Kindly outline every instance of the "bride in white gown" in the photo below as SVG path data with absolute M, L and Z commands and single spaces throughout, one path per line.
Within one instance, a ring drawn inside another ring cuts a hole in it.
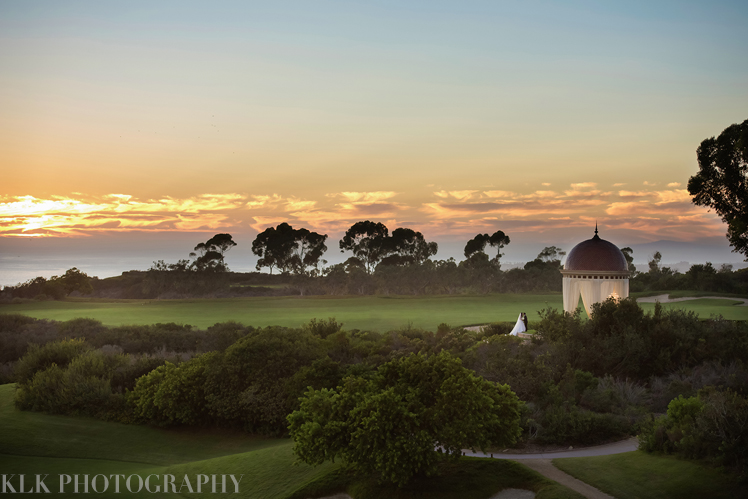
M 512 331 L 508 334 L 517 336 L 518 333 L 522 332 L 526 332 L 527 329 L 526 329 L 522 313 L 520 313 L 519 317 Z

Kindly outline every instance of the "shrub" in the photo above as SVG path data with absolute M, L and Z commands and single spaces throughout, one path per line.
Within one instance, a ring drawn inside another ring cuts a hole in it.
M 324 339 L 333 334 L 339 332 L 342 328 L 343 324 L 337 322 L 335 318 L 330 318 L 326 321 L 323 319 L 319 319 L 313 318 L 308 324 L 303 327 L 303 329 L 314 335 Z
M 748 399 L 731 390 L 720 390 L 710 387 L 701 390 L 697 397 L 684 398 L 680 396 L 669 403 L 667 415 L 650 422 L 640 436 L 640 449 L 648 452 L 659 451 L 678 454 L 691 458 L 710 458 L 723 465 L 733 467 L 745 475 L 748 471 Z
M 565 445 L 571 443 L 592 444 L 626 435 L 631 428 L 626 418 L 607 413 L 603 414 L 585 410 L 573 405 L 556 405 L 546 408 L 539 420 L 540 426 L 537 438 L 540 442 Z
M 108 356 L 96 351 L 88 350 L 73 358 L 65 368 L 54 363 L 45 369 L 36 371 L 31 379 L 20 384 L 16 394 L 16 405 L 21 409 L 26 409 L 54 414 L 63 414 L 97 416 L 103 417 L 108 411 L 112 392 L 110 382 L 111 375 L 116 368 L 126 362 L 125 356 Z
M 207 353 L 176 366 L 168 362 L 138 380 L 129 400 L 134 409 L 134 415 L 146 421 L 169 425 L 174 424 L 192 424 L 205 423 L 207 419 L 207 409 L 204 390 L 206 375 L 206 370 L 217 354 L 213 353 Z
M 16 381 L 21 384 L 29 382 L 36 373 L 44 370 L 50 367 L 54 364 L 59 368 L 64 368 L 74 359 L 81 354 L 90 350 L 90 346 L 82 339 L 70 339 L 46 344 L 42 346 L 30 345 L 28 352 L 16 363 L 15 372 Z

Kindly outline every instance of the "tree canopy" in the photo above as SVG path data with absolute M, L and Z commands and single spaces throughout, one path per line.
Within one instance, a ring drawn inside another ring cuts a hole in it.
M 437 253 L 438 247 L 437 242 L 427 242 L 421 232 L 418 232 L 408 228 L 398 228 L 393 231 L 391 236 L 385 240 L 385 249 L 388 255 L 380 263 L 390 265 L 402 265 L 421 264 Z
M 438 243 L 426 241 L 422 233 L 409 228 L 397 228 L 389 236 L 389 230 L 384 224 L 367 221 L 361 221 L 350 227 L 339 244 L 341 251 L 350 250 L 355 255 L 345 263 L 355 263 L 359 266 L 363 266 L 367 273 L 372 273 L 379 263 L 385 267 L 398 266 L 421 265 L 438 252 Z
M 233 247 L 237 245 L 230 234 L 222 233 L 224 234 L 217 234 L 207 241 L 199 244 L 194 247 L 194 252 L 189 255 L 195 259 L 192 264 L 193 268 L 198 271 L 209 271 L 224 272 L 229 270 L 224 259 L 225 253 Z
M 315 465 L 338 458 L 363 473 L 378 473 L 382 480 L 404 485 L 416 474 L 433 474 L 439 461 L 459 458 L 463 449 L 511 445 L 521 433 L 519 422 L 521 403 L 508 386 L 485 380 L 463 367 L 460 359 L 443 351 L 437 355 L 413 354 L 382 364 L 371 378 L 348 377 L 335 389 L 309 390 L 301 401 L 300 408 L 288 416 L 290 434 L 295 440 L 294 452 L 304 462 Z
M 347 230 L 343 238 L 339 242 L 339 246 L 342 252 L 346 250 L 352 251 L 355 257 L 359 259 L 365 266 L 367 272 L 371 272 L 379 261 L 386 256 L 387 250 L 387 239 L 389 232 L 388 228 L 383 224 L 370 221 L 361 221 L 356 223 Z
M 498 264 L 502 255 L 501 250 L 510 243 L 510 238 L 503 231 L 499 230 L 489 236 L 488 234 L 478 234 L 472 239 L 467 242 L 463 252 L 470 263 L 476 263 L 480 261 L 487 262 L 488 258 L 485 252 L 486 244 L 497 249 L 497 253 L 493 261 Z
M 742 123 L 729 126 L 715 139 L 714 137 L 703 140 L 697 150 L 697 158 L 700 172 L 690 178 L 688 184 L 688 191 L 696 205 L 711 207 L 727 225 L 727 237 L 735 252 L 742 253 L 748 259 L 748 119 Z
M 546 262 L 556 262 L 560 263 L 561 258 L 567 254 L 561 248 L 554 246 L 549 246 L 551 247 L 546 247 L 538 254 L 537 259 Z
M 312 267 L 316 270 L 321 261 L 321 256 L 327 249 L 325 242 L 328 236 L 312 232 L 304 228 L 296 229 L 284 222 L 275 227 L 268 228 L 257 236 L 252 244 L 252 252 L 259 257 L 256 268 L 269 267 L 271 274 L 274 268 L 280 269 L 282 273 L 293 273 L 299 275 L 304 275 L 308 273 L 307 268 Z
M 633 262 L 634 259 L 633 254 L 633 249 L 630 247 L 623 247 L 625 248 L 620 248 L 620 250 L 626 259 L 628 271 L 629 271 L 632 277 L 636 274 L 636 267 Z

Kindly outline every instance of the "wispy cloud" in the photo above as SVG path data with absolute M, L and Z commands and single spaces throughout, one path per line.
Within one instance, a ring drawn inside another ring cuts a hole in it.
M 666 230 L 675 237 L 676 227 L 681 231 L 676 238 L 680 240 L 716 234 L 721 228 L 704 208 L 693 205 L 687 191 L 675 188 L 661 189 L 620 190 L 616 192 L 601 191 L 596 183 L 590 182 L 571 183 L 563 192 L 548 190 L 524 193 L 502 190 L 475 192 L 467 199 L 460 199 L 446 191 L 434 192 L 435 199 L 422 205 L 421 210 L 435 225 L 453 231 L 469 230 L 475 232 L 471 227 L 488 223 L 498 228 L 513 226 L 515 231 L 546 230 L 552 227 L 557 228 L 561 222 L 566 227 L 588 225 L 597 220 L 611 227 L 615 226 L 654 235 Z M 692 231 L 687 228 L 690 223 L 696 226 Z M 615 221 L 626 220 L 626 226 Z
M 154 199 L 141 199 L 123 192 L 94 196 L 81 194 L 38 198 L 32 196 L 0 197 L 0 235 L 18 237 L 82 236 L 115 231 L 172 231 L 243 230 L 248 227 L 260 231 L 283 222 L 325 233 L 341 233 L 357 221 L 369 219 L 388 223 L 391 229 L 397 227 L 404 219 L 413 228 L 436 235 L 473 235 L 478 231 L 501 230 L 516 232 L 541 232 L 563 228 L 588 227 L 596 220 L 610 228 L 639 232 L 643 237 L 669 237 L 686 240 L 723 234 L 725 229 L 717 217 L 704 208 L 693 205 L 687 191 L 672 182 L 670 188 L 603 191 L 594 182 L 579 182 L 557 190 L 548 189 L 524 192 L 498 188 L 489 190 L 467 189 L 433 190 L 419 201 L 404 202 L 396 191 L 345 191 L 326 194 L 315 199 L 271 193 L 238 194 L 234 193 L 203 194 L 184 198 L 166 196 Z
M 327 195 L 331 197 L 341 197 L 351 203 L 376 203 L 394 197 L 397 193 L 393 191 L 376 191 L 372 192 L 343 192 Z
M 244 202 L 244 196 L 237 194 L 207 194 L 181 199 L 166 197 L 161 199 L 140 201 L 126 194 L 109 194 L 97 197 L 66 198 L 59 196 L 41 199 L 32 196 L 6 197 L 0 200 L 0 235 L 33 237 L 82 235 L 103 231 L 120 230 L 177 230 L 188 231 L 216 229 L 230 225 L 230 216 L 219 212 L 238 210 Z

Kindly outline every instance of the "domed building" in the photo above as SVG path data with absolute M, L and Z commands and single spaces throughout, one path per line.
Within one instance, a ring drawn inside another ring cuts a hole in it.
M 604 301 L 610 297 L 621 299 L 629 297 L 629 273 L 626 258 L 617 246 L 599 237 L 596 225 L 594 238 L 578 243 L 569 253 L 562 272 L 563 278 L 563 303 L 565 311 L 572 313 L 577 309 L 580 294 L 586 311 L 590 317 L 593 304 Z

